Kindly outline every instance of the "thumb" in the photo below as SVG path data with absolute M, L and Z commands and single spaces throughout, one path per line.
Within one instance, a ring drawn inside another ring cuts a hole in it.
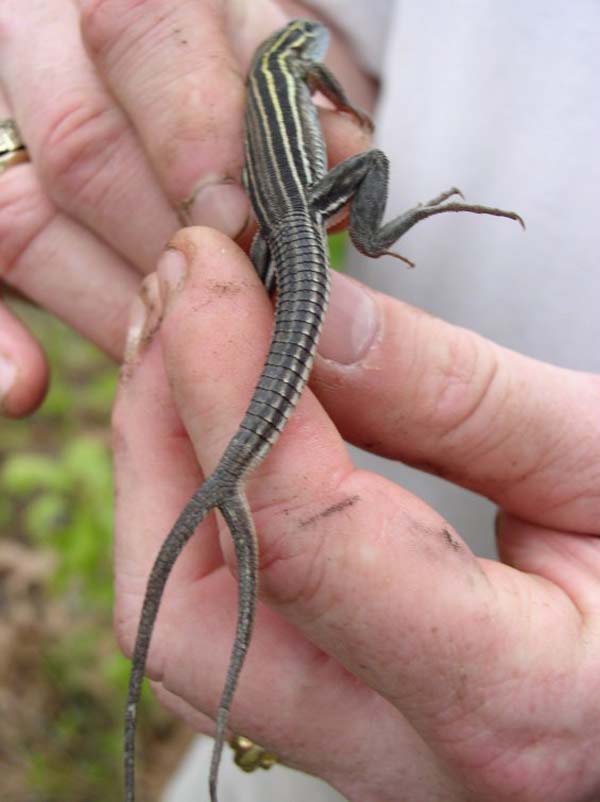
M 516 515 L 550 527 L 585 533 L 596 533 L 600 507 L 597 489 L 597 466 L 600 461 L 600 426 L 597 410 L 600 403 L 600 383 L 597 376 L 559 368 L 505 349 L 471 331 L 451 325 L 343 276 L 334 274 L 329 308 L 321 342 L 322 359 L 316 361 L 310 385 L 347 440 L 377 453 L 430 471 L 486 496 Z

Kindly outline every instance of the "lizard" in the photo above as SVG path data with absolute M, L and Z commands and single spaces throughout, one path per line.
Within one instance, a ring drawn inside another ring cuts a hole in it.
M 229 711 L 252 632 L 258 585 L 258 549 L 256 533 L 244 489 L 244 478 L 266 457 L 296 405 L 307 382 L 328 303 L 329 277 L 326 237 L 327 226 L 350 203 L 348 228 L 351 240 L 360 252 L 375 258 L 387 253 L 413 263 L 388 249 L 418 222 L 440 213 L 463 212 L 500 216 L 524 223 L 517 213 L 463 202 L 459 189 L 452 188 L 382 225 L 387 200 L 388 160 L 383 152 L 374 148 L 349 158 L 330 169 L 313 94 L 319 90 L 338 110 L 352 115 L 361 125 L 370 125 L 370 118 L 351 103 L 342 87 L 323 62 L 329 39 L 328 29 L 316 20 L 299 19 L 274 32 L 256 51 L 248 76 L 245 124 L 245 162 L 241 179 L 250 199 L 258 226 L 250 251 L 251 260 L 268 293 L 276 292 L 273 334 L 265 363 L 246 411 L 216 468 L 192 496 L 164 541 L 149 576 L 133 653 L 125 721 L 124 769 L 126 802 L 134 802 L 135 733 L 137 709 L 152 632 L 168 576 L 182 549 L 211 509 L 219 509 L 233 538 L 238 569 L 238 608 L 235 638 L 216 718 L 216 732 L 209 777 L 210 802 L 217 802 L 217 776 L 227 729 Z

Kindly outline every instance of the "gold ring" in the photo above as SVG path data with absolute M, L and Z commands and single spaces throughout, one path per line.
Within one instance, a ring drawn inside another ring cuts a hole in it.
M 9 117 L 0 121 L 0 174 L 10 167 L 30 160 L 26 146 L 21 138 L 20 133 L 15 121 Z
M 259 768 L 267 770 L 278 762 L 278 756 L 274 753 L 266 750 L 248 738 L 244 736 L 237 735 L 232 737 L 228 743 L 234 752 L 234 762 L 243 771 L 249 773 L 254 771 Z

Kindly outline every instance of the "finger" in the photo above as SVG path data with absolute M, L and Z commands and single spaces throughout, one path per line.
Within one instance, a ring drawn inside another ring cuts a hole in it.
M 342 793 L 355 794 L 357 788 L 389 787 L 401 783 L 405 793 L 416 802 L 427 802 L 432 789 L 439 794 L 448 790 L 447 780 L 417 734 L 387 702 L 359 683 L 338 665 L 308 643 L 299 641 L 296 633 L 259 606 L 255 633 L 232 709 L 232 733 L 242 733 L 277 755 L 280 763 L 297 768 L 326 780 Z M 222 653 L 223 663 L 219 666 L 212 657 L 214 640 L 208 642 L 204 618 L 213 615 L 213 608 L 202 607 L 203 620 L 188 626 L 183 615 L 177 639 L 185 644 L 186 658 L 175 641 L 167 645 L 170 656 L 175 649 L 177 657 L 166 662 L 163 682 L 152 685 L 161 703 L 197 731 L 211 735 L 215 732 L 212 719 L 199 711 L 216 709 L 215 695 L 225 667 L 226 651 Z M 208 756 L 198 777 L 207 777 L 211 746 L 207 744 Z M 181 671 L 183 658 L 186 664 L 194 663 L 195 672 Z M 372 737 L 373 720 L 378 722 L 376 743 Z M 217 637 L 224 640 L 229 633 L 221 631 Z M 189 595 L 187 604 L 198 602 Z M 221 784 L 227 783 L 226 775 L 222 775 Z M 233 609 L 235 598 L 227 600 Z M 388 760 L 393 751 L 395 760 Z M 178 694 L 167 688 L 177 688 Z
M 563 589 L 573 601 L 591 629 L 596 626 L 600 611 L 600 538 L 555 531 L 535 526 L 502 512 L 497 519 L 496 532 L 499 554 L 503 562 L 530 573 L 544 577 Z
M 60 318 L 117 360 L 122 358 L 128 308 L 139 281 L 136 271 L 90 232 L 62 213 L 52 204 L 42 190 L 32 163 L 25 161 L 5 170 L 0 176 L 0 279 L 26 297 Z M 11 119 L 11 112 L 8 102 L 0 89 L 0 119 Z
M 0 302 L 0 412 L 10 417 L 21 417 L 35 410 L 44 398 L 48 381 L 48 367 L 41 348 L 22 323 Z
M 154 694 L 162 706 L 175 716 L 184 721 L 196 732 L 212 736 L 215 730 L 215 725 L 213 720 L 207 716 L 201 713 L 180 697 L 166 689 L 162 683 L 158 682 L 151 682 L 151 686 Z
M 398 560 L 398 566 L 415 565 L 414 581 L 421 579 L 416 567 L 428 548 L 441 551 L 439 570 L 434 566 L 426 585 L 428 593 L 439 584 L 439 593 L 452 592 L 452 583 L 442 582 L 444 572 L 451 576 L 459 566 L 476 590 L 486 586 L 471 555 L 446 532 L 439 516 L 388 483 L 374 484 L 374 478 L 353 472 L 343 442 L 312 394 L 306 391 L 270 456 L 248 480 L 247 488 L 261 540 L 263 593 L 275 596 L 280 606 L 305 594 L 313 582 L 319 585 L 315 606 L 326 605 L 319 586 L 350 562 L 348 544 L 364 550 L 357 559 L 367 561 L 359 570 L 372 581 L 376 570 L 382 570 L 384 559 Z M 163 296 L 167 297 L 160 339 L 176 405 L 206 474 L 213 470 L 243 414 L 264 359 L 272 325 L 272 308 L 249 262 L 235 244 L 210 230 L 192 229 L 180 231 L 171 243 L 178 251 L 167 251 L 158 268 Z M 404 526 L 407 532 L 392 545 L 378 553 L 371 544 L 390 528 L 401 531 Z M 412 558 L 399 557 L 413 538 L 424 545 Z M 322 544 L 327 542 L 327 557 L 321 565 Z M 348 586 L 355 589 L 360 579 L 353 578 Z M 180 273 L 185 255 L 187 273 Z M 365 598 L 356 597 L 356 604 L 366 603 Z M 231 550 L 226 537 L 224 544 L 229 555 Z M 409 583 L 419 599 L 422 593 Z
M 294 630 L 259 605 L 255 632 L 232 708 L 231 732 L 246 735 L 267 750 L 275 752 L 282 764 L 297 768 L 326 780 L 343 794 L 360 788 L 375 787 L 389 787 L 401 783 L 405 793 L 416 802 L 427 802 L 432 789 L 439 794 L 448 789 L 447 780 L 418 735 L 386 701 L 358 682 L 334 661 L 307 642 L 300 641 Z M 213 735 L 214 727 L 210 718 L 199 711 L 208 709 L 214 715 L 219 685 L 222 681 L 227 653 L 223 651 L 220 666 L 213 658 L 214 639 L 209 642 L 205 619 L 219 613 L 204 605 L 202 619 L 193 626 L 180 616 L 179 641 L 185 644 L 184 649 L 174 639 L 166 648 L 176 651 L 176 658 L 165 662 L 165 675 L 158 694 L 160 701 L 197 731 Z M 184 650 L 186 665 L 193 663 L 195 671 L 181 671 Z M 225 641 L 231 632 L 221 630 L 215 637 Z M 377 740 L 372 737 L 373 721 L 377 721 Z M 199 600 L 190 595 L 186 600 L 189 605 Z M 235 598 L 227 600 L 233 610 Z M 233 617 L 226 622 L 233 628 Z
M 405 304 L 362 287 L 346 277 L 334 276 L 332 298 L 321 341 L 321 353 L 326 359 L 317 360 L 311 384 L 344 436 L 358 445 L 439 474 L 487 496 L 516 515 L 555 528 L 586 533 L 597 533 L 600 510 L 597 491 L 597 466 L 600 455 L 600 425 L 598 421 L 599 385 L 594 377 L 541 363 L 500 347 L 467 330 L 447 324 Z
M 571 700 L 549 711 L 546 689 L 562 689 L 581 650 L 581 615 L 564 590 L 539 577 L 532 577 L 497 564 L 477 561 L 447 524 L 423 503 L 382 479 L 350 469 L 339 437 L 310 393 L 306 393 L 270 456 L 246 484 L 260 540 L 262 597 L 319 648 L 343 664 L 348 671 L 393 703 L 444 760 L 455 758 L 457 741 L 464 750 L 465 766 L 499 754 L 516 727 L 512 711 L 526 707 L 533 693 L 540 713 L 524 726 L 526 744 L 534 743 L 533 733 L 547 732 L 551 741 L 571 715 Z M 211 470 L 233 430 L 231 422 L 240 419 L 263 358 L 271 326 L 271 310 L 258 292 L 251 266 L 233 244 L 213 232 L 194 230 L 180 232 L 173 244 L 188 257 L 188 273 L 182 276 L 172 258 L 158 266 L 165 285 L 169 277 L 174 288 L 168 299 L 160 340 L 178 408 L 205 470 Z M 183 620 L 186 608 L 198 608 L 200 596 L 180 596 L 177 620 Z M 577 687 L 584 688 L 593 668 L 592 661 L 577 668 Z M 505 688 L 514 682 L 514 706 L 506 707 Z M 556 643 L 549 644 L 544 634 L 551 625 L 558 634 Z M 199 676 L 187 673 L 187 688 L 198 686 Z M 448 740 L 449 725 L 456 728 L 456 741 Z M 184 693 L 174 679 L 171 691 Z M 472 732 L 482 732 L 481 740 L 469 737 Z M 549 680 L 541 689 L 540 676 Z
M 53 313 L 100 347 L 115 360 L 122 357 L 129 304 L 137 289 L 138 277 L 132 268 L 91 233 L 56 209 L 44 195 L 31 164 L 25 163 L 8 170 L 0 176 L 0 277 L 28 298 Z
M 148 271 L 153 268 L 158 254 L 177 226 L 177 217 L 164 196 L 125 116 L 100 82 L 84 51 L 79 32 L 79 12 L 70 0 L 59 0 L 51 4 L 37 0 L 24 5 L 14 0 L 8 0 L 0 6 L 0 23 L 3 33 L 0 63 L 2 85 L 21 128 L 45 191 L 60 208 L 98 234 L 139 270 Z M 40 80 L 39 63 L 45 66 Z M 33 49 L 37 58 L 30 58 Z
M 215 227 L 235 238 L 244 229 L 249 213 L 248 203 L 239 183 L 243 159 L 245 76 L 251 57 L 258 44 L 274 29 L 287 20 L 275 3 L 265 0 L 253 3 L 171 3 L 166 0 L 154 0 L 142 4 L 123 0 L 93 0 L 84 4 L 82 27 L 90 53 L 138 131 L 167 196 L 178 207 L 183 201 L 189 222 Z M 335 161 L 365 147 L 366 135 L 355 125 L 342 124 L 332 140 L 331 158 Z
M 245 99 L 244 75 L 230 44 L 226 24 L 225 3 L 172 3 L 165 0 L 153 0 L 141 4 L 122 0 L 95 0 L 84 4 L 82 27 L 89 50 L 114 93 L 134 122 L 167 195 L 175 205 L 192 198 L 189 210 L 191 221 L 215 226 L 235 237 L 245 226 L 249 211 L 248 203 L 239 181 L 243 157 L 243 118 Z M 282 15 L 273 3 L 265 0 L 253 4 L 252 13 L 244 15 L 248 23 L 258 20 L 264 25 L 271 19 L 281 23 Z
M 148 575 L 162 541 L 170 529 L 177 514 L 203 479 L 201 472 L 174 405 L 164 373 L 160 348 L 153 338 L 161 313 L 156 274 L 152 274 L 145 280 L 142 290 L 132 306 L 127 362 L 123 370 L 113 413 L 113 442 L 116 496 L 115 507 L 115 556 L 116 630 L 123 650 L 131 651 Z M 208 535 L 191 541 L 174 571 L 173 582 L 194 581 L 222 563 L 214 537 L 211 546 L 210 523 L 205 526 Z
M 184 229 L 172 239 L 171 246 L 159 263 L 158 272 L 166 311 L 161 327 L 161 341 L 165 350 L 165 361 L 168 374 L 171 378 L 174 396 L 185 426 L 196 447 L 200 462 L 206 473 L 214 468 L 245 411 L 268 349 L 273 313 L 272 306 L 254 269 L 246 256 L 234 243 L 207 229 Z M 322 475 L 330 468 L 329 485 L 337 483 L 341 472 L 350 470 L 350 462 L 344 445 L 335 428 L 324 414 L 315 414 L 320 407 L 310 392 L 306 393 L 284 430 L 283 438 L 288 440 L 290 452 L 311 448 L 322 457 Z M 178 377 L 187 377 L 197 359 L 189 348 L 172 347 L 170 335 L 171 327 L 176 325 L 178 339 L 189 335 L 190 341 L 214 343 L 219 355 L 217 364 L 210 364 L 205 360 L 193 367 L 199 389 L 186 380 L 178 381 Z M 280 463 L 279 449 L 275 449 L 257 472 L 273 474 L 274 482 L 266 491 L 271 495 L 276 494 L 278 468 Z M 230 337 L 222 322 L 242 316 L 249 325 L 247 336 Z M 223 385 L 221 401 L 218 405 L 206 388 L 218 383 Z M 288 454 L 286 459 L 293 463 L 299 462 Z M 198 336 L 199 326 L 204 335 Z M 199 307 L 201 314 L 194 313 Z
M 311 644 L 300 639 L 295 629 L 264 607 L 259 609 L 255 634 L 233 710 L 232 726 L 277 749 L 285 761 L 320 774 L 335 783 L 357 782 L 374 759 L 368 736 L 374 716 L 379 721 L 379 743 L 385 752 L 395 746 L 399 751 L 398 761 L 376 761 L 387 773 L 397 773 L 409 787 L 417 789 L 425 774 L 434 783 L 438 771 L 415 733 L 391 707 Z M 144 325 L 134 318 L 133 329 L 142 353 L 126 367 L 115 410 L 117 632 L 122 646 L 130 652 L 149 568 L 166 533 L 191 491 L 201 481 L 190 444 L 183 439 L 181 424 L 173 406 L 160 355 L 159 338 L 150 336 L 156 326 L 155 288 L 147 282 L 145 301 L 150 310 Z M 205 523 L 183 553 L 167 586 L 154 639 L 148 673 L 161 683 L 161 696 L 187 720 L 205 732 L 206 719 L 193 711 L 215 714 L 235 625 L 236 585 L 220 558 L 212 522 Z M 213 232 L 205 232 L 202 249 L 217 242 L 216 253 L 208 247 L 207 264 L 212 266 L 226 240 L 215 240 Z M 195 296 L 190 313 L 201 323 L 208 299 Z M 221 282 L 220 264 L 211 279 L 213 290 L 227 293 L 234 285 Z M 251 316 L 235 317 L 242 325 L 242 339 L 247 340 L 254 327 Z M 231 254 L 245 278 L 249 266 L 239 251 L 231 247 Z M 313 721 L 326 709 L 326 723 L 313 734 Z M 220 344 L 223 338 L 209 325 L 205 333 Z M 239 353 L 232 371 L 240 367 Z M 262 299 L 264 293 L 258 286 L 256 294 Z M 328 748 L 334 739 L 339 748 Z M 209 353 L 215 350 L 204 341 Z M 232 261 L 222 254 L 224 264 Z

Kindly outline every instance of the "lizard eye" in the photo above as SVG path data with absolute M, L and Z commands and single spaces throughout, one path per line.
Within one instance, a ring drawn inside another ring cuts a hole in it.
M 299 26 L 294 29 L 294 39 L 289 45 L 295 49 L 304 56 L 312 60 L 321 60 L 327 48 L 329 37 L 326 27 L 321 23 L 315 20 L 301 20 Z M 291 28 L 295 23 L 291 23 Z

